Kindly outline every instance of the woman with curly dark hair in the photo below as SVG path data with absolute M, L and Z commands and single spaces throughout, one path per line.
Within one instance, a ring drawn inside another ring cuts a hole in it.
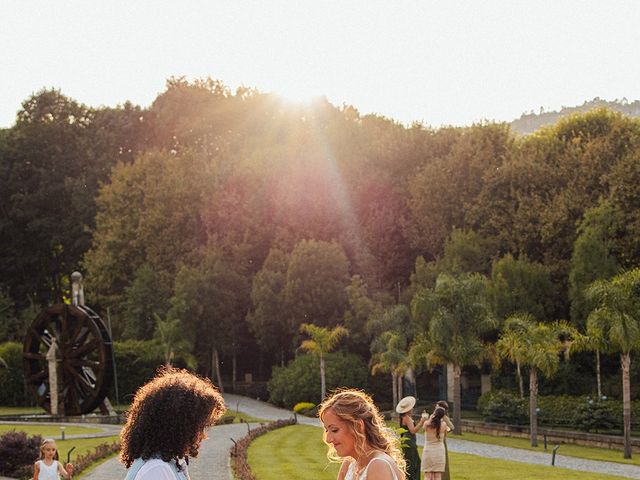
M 125 480 L 184 480 L 189 478 L 186 466 L 189 456 L 196 457 L 201 441 L 206 438 L 205 430 L 213 425 L 225 412 L 224 400 L 210 381 L 194 375 L 187 371 L 167 367 L 160 370 L 155 377 L 137 390 L 127 417 L 127 421 L 120 435 L 121 446 L 120 461 L 130 469 Z

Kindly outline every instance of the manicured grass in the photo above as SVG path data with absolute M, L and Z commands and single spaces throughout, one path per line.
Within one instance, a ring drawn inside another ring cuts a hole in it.
M 237 413 L 233 411 L 227 411 L 224 416 L 235 416 L 234 423 L 242 423 L 240 422 L 249 423 L 268 423 L 269 420 L 251 416 L 241 412 Z
M 21 415 L 26 414 L 30 415 L 35 414 L 43 414 L 45 413 L 43 409 L 39 407 L 14 407 L 0 406 L 0 415 Z
M 283 478 L 312 478 L 316 480 L 334 480 L 340 465 L 329 463 L 326 457 L 326 446 L 323 442 L 321 431 L 318 427 L 295 425 L 273 431 L 256 439 L 249 448 L 249 462 L 257 480 L 279 480 Z M 450 460 L 452 468 L 452 478 L 459 480 L 512 480 L 516 478 L 531 480 L 605 480 L 624 479 L 622 477 L 598 474 L 547 466 L 533 465 L 504 460 L 490 459 L 473 455 L 450 452 Z
M 299 425 L 295 425 L 275 430 L 256 439 L 250 446 L 248 452 L 249 463 L 255 475 L 258 480 L 293 479 L 305 478 L 319 480 L 336 478 L 340 465 L 329 462 L 326 456 L 327 449 L 322 439 L 322 430 L 316 427 Z
M 94 449 L 98 445 L 106 443 L 111 443 L 119 441 L 119 436 L 112 436 L 110 437 L 83 439 L 56 440 L 56 444 L 59 453 L 60 461 L 66 462 L 67 454 L 72 447 L 76 447 L 71 454 L 71 462 L 73 463 L 77 456 L 86 454 Z M 102 460 L 96 464 L 96 465 L 102 462 Z
M 562 444 L 557 453 L 562 455 L 587 459 L 622 463 L 636 465 L 640 465 L 640 458 L 637 456 L 631 459 L 624 459 L 622 450 L 611 450 L 602 448 L 590 447 L 567 444 Z M 544 452 L 542 436 L 538 438 L 539 447 L 532 447 L 528 439 L 504 437 L 499 437 L 470 433 L 464 433 L 461 436 L 451 435 L 451 438 L 458 438 L 465 440 L 535 451 Z M 551 452 L 556 444 L 548 443 L 548 451 Z
M 469 454 L 449 452 L 449 459 L 451 467 L 451 477 L 457 480 L 511 480 L 515 479 L 538 480 L 595 480 L 599 479 L 606 480 L 622 480 L 624 477 L 572 470 L 557 467 L 534 465 L 517 462 L 487 458 Z
M 57 437 L 61 436 L 60 426 L 46 423 L 18 424 L 14 424 L 0 423 L 0 434 L 13 430 L 18 431 L 22 431 L 31 436 L 36 435 L 40 435 L 44 438 L 51 437 Z M 99 428 L 90 427 L 65 426 L 65 435 L 86 434 L 102 432 L 103 430 Z

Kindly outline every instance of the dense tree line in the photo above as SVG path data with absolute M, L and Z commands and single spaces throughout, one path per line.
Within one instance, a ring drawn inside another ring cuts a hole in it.
M 485 123 L 463 128 L 432 129 L 421 125 L 403 126 L 388 118 L 361 114 L 352 106 L 335 107 L 322 98 L 307 106 L 293 106 L 276 97 L 243 87 L 233 92 L 219 81 L 172 79 L 150 107 L 89 108 L 53 90 L 42 90 L 25 101 L 13 127 L 0 131 L 0 311 L 3 340 L 17 339 L 34 309 L 68 296 L 67 275 L 76 268 L 86 272 L 88 302 L 101 310 L 110 307 L 116 339 L 148 339 L 172 335 L 183 342 L 180 348 L 194 354 L 199 371 L 212 376 L 229 375 L 235 384 L 238 368 L 267 376 L 271 366 L 291 360 L 304 338 L 299 326 L 305 323 L 331 329 L 343 324 L 349 332 L 341 347 L 371 360 L 374 370 L 392 375 L 397 396 L 397 375 L 412 377 L 418 367 L 451 362 L 456 377 L 467 363 L 489 363 L 481 347 L 495 343 L 509 317 L 524 312 L 545 325 L 566 318 L 583 333 L 593 305 L 585 289 L 594 281 L 640 265 L 640 121 L 603 108 L 569 117 L 522 138 L 505 124 Z M 483 298 L 460 313 L 460 298 Z M 440 337 L 446 325 L 459 344 Z

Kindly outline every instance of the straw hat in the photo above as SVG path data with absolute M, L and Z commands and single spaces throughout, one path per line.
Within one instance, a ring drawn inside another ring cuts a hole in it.
M 396 408 L 396 412 L 400 414 L 402 414 L 408 412 L 415 406 L 416 402 L 416 398 L 412 396 L 407 396 L 403 398 L 402 398 L 398 404 Z

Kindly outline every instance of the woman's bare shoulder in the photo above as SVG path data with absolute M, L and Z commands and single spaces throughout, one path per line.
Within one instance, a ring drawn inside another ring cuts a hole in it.
M 399 471 L 394 460 L 388 454 L 381 454 L 371 461 L 367 469 L 367 480 L 393 480 L 394 478 L 398 478 Z

